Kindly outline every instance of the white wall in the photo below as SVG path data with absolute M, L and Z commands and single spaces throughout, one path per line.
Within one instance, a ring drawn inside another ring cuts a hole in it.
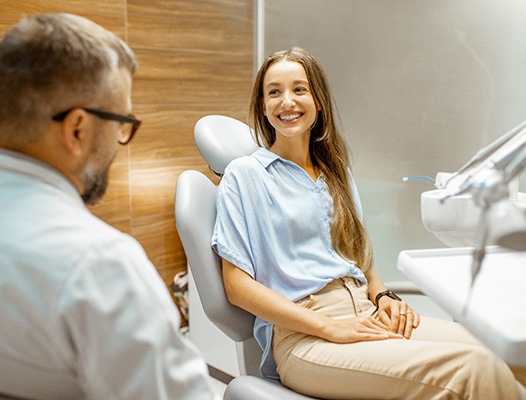
M 420 217 L 420 192 L 434 188 L 425 181 L 402 183 L 401 178 L 408 175 L 434 175 L 439 171 L 455 171 L 480 148 L 526 119 L 526 1 L 516 0 L 264 0 L 264 42 L 261 51 L 262 55 L 293 46 L 304 47 L 320 59 L 330 79 L 345 133 L 351 144 L 354 162 L 353 168 L 366 213 L 366 221 L 374 243 L 377 266 L 384 280 L 401 279 L 400 273 L 396 269 L 396 259 L 401 249 L 444 247 L 435 237 L 424 230 Z

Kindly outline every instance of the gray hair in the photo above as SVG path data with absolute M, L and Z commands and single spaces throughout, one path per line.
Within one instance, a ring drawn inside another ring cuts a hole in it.
M 60 13 L 31 15 L 22 20 L 3 36 L 0 42 L 0 137 L 14 143 L 22 144 L 37 139 L 51 121 L 51 115 L 75 107 L 89 106 L 98 101 L 107 101 L 111 94 L 108 82 L 113 73 L 123 66 L 133 75 L 137 67 L 137 61 L 131 49 L 118 37 L 90 20 L 76 15 Z

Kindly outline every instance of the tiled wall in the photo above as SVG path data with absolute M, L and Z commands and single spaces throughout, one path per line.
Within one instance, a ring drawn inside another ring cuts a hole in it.
M 174 190 L 177 177 L 185 169 L 197 169 L 210 175 L 193 142 L 193 126 L 200 117 L 207 114 L 225 114 L 245 121 L 253 68 L 253 0 L 38 0 L 0 0 L 0 34 L 26 14 L 41 12 L 71 12 L 90 18 L 125 39 L 137 55 L 140 66 L 134 82 L 133 97 L 134 113 L 144 121 L 138 133 L 129 146 L 122 147 L 111 170 L 111 183 L 104 201 L 91 208 L 95 214 L 125 232 L 132 234 L 143 246 L 165 281 L 169 283 L 176 272 L 186 269 L 186 259 L 175 228 L 174 215 Z

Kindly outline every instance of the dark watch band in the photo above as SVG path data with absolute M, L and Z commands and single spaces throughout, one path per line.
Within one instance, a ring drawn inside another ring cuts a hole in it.
M 391 298 L 392 299 L 399 301 L 402 301 L 402 299 L 392 291 L 390 290 L 386 290 L 377 294 L 375 298 L 376 308 L 375 312 L 378 311 L 379 307 L 379 301 L 383 296 L 387 296 Z

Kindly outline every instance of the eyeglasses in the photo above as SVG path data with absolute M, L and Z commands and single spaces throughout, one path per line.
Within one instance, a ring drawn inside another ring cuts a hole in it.
M 125 116 L 108 112 L 95 109 L 86 108 L 78 107 L 85 111 L 98 117 L 105 120 L 110 120 L 117 121 L 121 123 L 120 133 L 119 144 L 124 145 L 128 144 L 131 140 L 141 124 L 141 120 L 135 118 L 133 115 Z M 51 117 L 53 121 L 63 121 L 66 117 L 74 108 L 65 111 L 57 114 Z

